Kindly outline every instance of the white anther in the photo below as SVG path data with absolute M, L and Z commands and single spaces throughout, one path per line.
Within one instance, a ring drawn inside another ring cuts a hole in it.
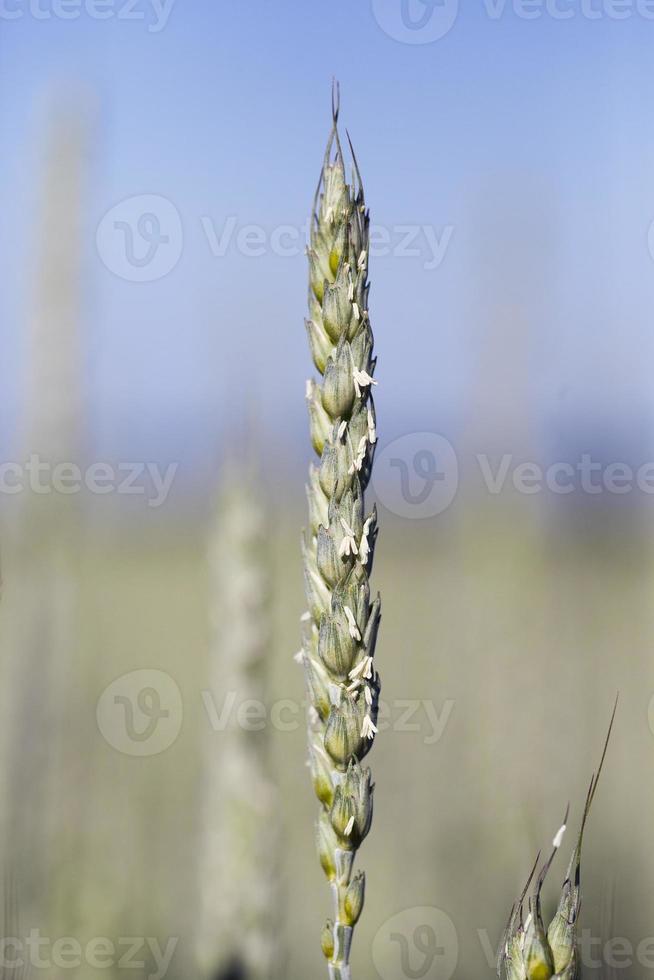
M 361 397 L 361 390 L 359 389 L 372 385 L 377 385 L 377 382 L 365 371 L 361 371 L 354 367 L 353 374 L 353 379 L 357 396 L 357 397 Z
M 350 607 L 348 606 L 343 606 L 348 623 L 350 636 L 359 642 L 361 639 L 361 635 L 354 616 Z
M 361 737 L 364 738 L 373 739 L 375 734 L 378 730 L 369 715 L 366 715 L 363 724 L 361 732 Z
M 358 549 L 352 528 L 348 524 L 341 516 L 340 521 L 345 534 L 339 548 L 339 557 L 358 554 Z
M 367 410 L 368 434 L 368 440 L 372 446 L 377 440 L 377 436 L 376 432 L 375 421 L 370 406 Z

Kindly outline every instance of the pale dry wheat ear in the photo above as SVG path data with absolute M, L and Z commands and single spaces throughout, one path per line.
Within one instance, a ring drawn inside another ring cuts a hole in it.
M 577 945 L 577 931 L 581 900 L 581 854 L 584 831 L 606 756 L 617 708 L 616 699 L 599 766 L 591 779 L 578 835 L 567 870 L 556 912 L 546 930 L 541 909 L 541 895 L 543 886 L 554 859 L 561 845 L 567 825 L 568 808 L 563 822 L 552 843 L 552 849 L 536 880 L 529 902 L 528 915 L 524 917 L 524 902 L 539 859 L 535 865 L 520 898 L 513 908 L 502 942 L 498 959 L 498 976 L 503 980 L 579 980 L 581 968 Z
M 375 644 L 380 617 L 380 598 L 371 601 L 369 580 L 377 531 L 376 511 L 365 514 L 364 492 L 370 477 L 376 440 L 375 413 L 371 392 L 375 363 L 368 305 L 369 217 L 354 152 L 352 182 L 348 185 L 338 130 L 338 90 L 335 86 L 332 107 L 333 122 L 312 214 L 309 255 L 309 319 L 305 322 L 314 364 L 321 378 L 307 382 L 311 440 L 320 462 L 311 465 L 307 490 L 310 523 L 303 545 L 306 594 L 309 608 L 303 617 L 303 646 L 298 658 L 304 665 L 310 706 L 308 723 L 309 759 L 314 789 L 322 807 L 317 826 L 317 845 L 320 862 L 333 891 L 333 918 L 323 928 L 322 947 L 332 980 L 349 980 L 352 933 L 363 907 L 365 879 L 363 872 L 352 876 L 354 858 L 371 825 L 373 789 L 370 770 L 360 765 L 375 739 L 380 684 L 374 663 Z
M 8 590 L 13 591 L 11 637 L 2 665 L 0 718 L 1 732 L 0 768 L 9 788 L 0 795 L 0 821 L 22 868 L 21 906 L 30 920 L 46 923 L 54 935 L 67 935 L 78 914 L 69 900 L 64 908 L 59 894 L 76 879 L 71 864 L 79 853 L 88 795 L 80 789 L 84 783 L 76 724 L 86 717 L 88 708 L 75 693 L 83 689 L 80 665 L 74 661 L 77 652 L 80 518 L 79 497 L 54 492 L 41 496 L 24 491 L 17 498 L 20 507 L 9 538 L 14 551 Z M 82 269 L 84 197 L 92 132 L 90 106 L 83 95 L 75 90 L 57 94 L 49 108 L 38 219 L 38 254 L 31 273 L 30 313 L 20 443 L 21 462 L 35 453 L 50 464 L 79 462 L 82 437 L 81 357 Z M 76 676 L 75 690 L 71 692 L 70 676 Z
M 200 910 L 197 918 L 196 953 L 201 975 L 209 980 L 242 976 L 243 980 L 270 980 L 279 974 L 281 947 L 277 855 L 279 851 L 278 805 L 270 771 L 269 734 L 266 730 L 248 731 L 239 722 L 239 708 L 244 702 L 267 703 L 270 646 L 269 575 L 265 556 L 266 516 L 256 489 L 260 482 L 250 466 L 232 465 L 225 479 L 208 543 L 210 643 L 209 660 L 210 696 L 218 713 L 234 698 L 225 730 L 208 732 L 204 762 L 203 841 L 199 866 Z
M 12 947 L 13 944 L 6 941 L 14 940 L 24 944 L 25 937 L 21 928 L 18 890 L 14 875 L 10 872 L 5 879 L 4 887 L 3 918 L 3 952 L 0 969 L 0 980 L 27 980 L 30 970 L 24 947 Z M 7 954 L 11 949 L 13 955 L 8 959 Z

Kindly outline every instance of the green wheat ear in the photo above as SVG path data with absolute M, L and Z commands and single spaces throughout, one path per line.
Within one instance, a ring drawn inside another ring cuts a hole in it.
M 520 897 L 513 907 L 500 949 L 497 972 L 501 980 L 579 980 L 581 973 L 577 937 L 578 921 L 581 903 L 581 851 L 585 827 L 605 759 L 617 707 L 616 700 L 598 770 L 591 779 L 577 839 L 568 866 L 556 912 L 547 929 L 544 925 L 541 908 L 541 893 L 547 875 L 563 840 L 568 818 L 567 809 L 562 825 L 553 840 L 551 852 L 536 879 L 528 904 L 528 913 L 525 918 L 525 901 L 539 861 L 538 857 Z
M 364 493 L 370 477 L 376 440 L 375 411 L 371 392 L 375 363 L 368 305 L 369 218 L 357 163 L 352 151 L 353 172 L 351 185 L 347 183 L 342 149 L 338 132 L 338 90 L 335 86 L 332 107 L 333 122 L 312 214 L 309 256 L 309 318 L 306 322 L 310 348 L 320 380 L 306 382 L 312 443 L 320 462 L 311 465 L 307 490 L 310 524 L 303 541 L 307 611 L 303 617 L 303 645 L 298 658 L 304 665 L 310 706 L 308 723 L 309 761 L 315 791 L 322 808 L 318 822 L 317 845 L 321 864 L 333 892 L 333 921 L 323 928 L 321 943 L 332 980 L 350 980 L 350 953 L 353 930 L 362 911 L 365 887 L 364 873 L 352 874 L 355 855 L 371 825 L 373 789 L 370 770 L 360 766 L 375 737 L 380 685 L 373 659 L 380 616 L 380 598 L 371 601 L 369 580 L 377 531 L 376 510 L 366 514 Z

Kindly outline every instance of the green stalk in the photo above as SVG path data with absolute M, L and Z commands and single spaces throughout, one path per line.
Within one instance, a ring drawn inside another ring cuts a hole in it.
M 363 873 L 352 875 L 354 858 L 371 825 L 373 789 L 370 770 L 360 766 L 375 737 L 380 685 L 373 659 L 380 616 L 380 597 L 371 601 L 369 580 L 377 531 L 376 510 L 366 515 L 364 493 L 370 477 L 376 440 L 375 411 L 371 393 L 375 363 L 368 305 L 369 217 L 354 153 L 352 184 L 347 184 L 342 149 L 338 133 L 338 92 L 336 88 L 332 108 L 333 122 L 314 205 L 311 227 L 308 338 L 319 380 L 306 383 L 312 441 L 319 463 L 311 465 L 307 490 L 310 524 L 303 542 L 307 611 L 303 617 L 303 645 L 299 658 L 304 665 L 310 706 L 308 722 L 309 757 L 314 789 L 322 807 L 317 826 L 317 846 L 321 864 L 333 891 L 333 919 L 323 928 L 322 945 L 331 980 L 350 980 L 350 954 L 353 930 L 363 908 L 365 881 Z

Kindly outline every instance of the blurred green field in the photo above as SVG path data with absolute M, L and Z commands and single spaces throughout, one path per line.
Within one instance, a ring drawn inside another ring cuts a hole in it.
M 647 711 L 654 691 L 652 551 L 646 535 L 630 528 L 617 534 L 564 534 L 518 515 L 467 509 L 462 520 L 400 521 L 384 513 L 372 583 L 383 593 L 383 619 L 378 651 L 383 701 L 389 705 L 391 728 L 382 732 L 369 759 L 377 782 L 373 829 L 359 857 L 368 877 L 366 909 L 357 930 L 353 958 L 354 976 L 375 978 L 380 955 L 385 963 L 382 980 L 406 980 L 399 945 L 376 933 L 399 911 L 434 906 L 451 918 L 458 940 L 456 977 L 465 980 L 494 975 L 489 957 L 538 849 L 547 848 L 569 800 L 572 806 L 571 831 L 551 877 L 551 891 L 560 883 L 590 777 L 597 763 L 616 691 L 621 691 L 618 719 L 585 844 L 583 925 L 595 936 L 621 936 L 635 945 L 654 933 L 653 864 L 654 742 Z M 221 731 L 213 731 L 201 695 L 207 685 L 208 605 L 205 527 L 179 525 L 176 529 L 43 532 L 29 548 L 12 534 L 4 544 L 2 620 L 3 824 L 6 855 L 18 881 L 22 932 L 38 926 L 44 936 L 155 937 L 163 948 L 172 937 L 178 940 L 167 976 L 172 980 L 197 975 L 192 949 L 202 851 L 199 821 L 206 740 L 221 761 Z M 286 513 L 271 522 L 272 631 L 269 706 L 283 722 L 269 725 L 274 779 L 280 789 L 282 913 L 287 980 L 323 975 L 318 932 L 330 909 L 328 890 L 314 855 L 312 821 L 316 810 L 306 770 L 301 671 L 293 661 L 303 604 L 298 532 L 304 516 Z M 140 758 L 123 754 L 103 739 L 96 717 L 97 700 L 112 680 L 139 668 L 169 673 L 181 691 L 184 717 L 178 737 L 164 752 Z M 413 950 L 413 975 L 435 979 L 448 974 Z M 63 976 L 121 976 L 124 970 L 86 966 Z M 129 975 L 152 976 L 155 967 L 147 964 Z M 614 887 L 615 915 L 607 912 L 607 896 Z M 620 975 L 650 975 L 637 964 Z M 71 635 L 61 637 L 61 609 Z

